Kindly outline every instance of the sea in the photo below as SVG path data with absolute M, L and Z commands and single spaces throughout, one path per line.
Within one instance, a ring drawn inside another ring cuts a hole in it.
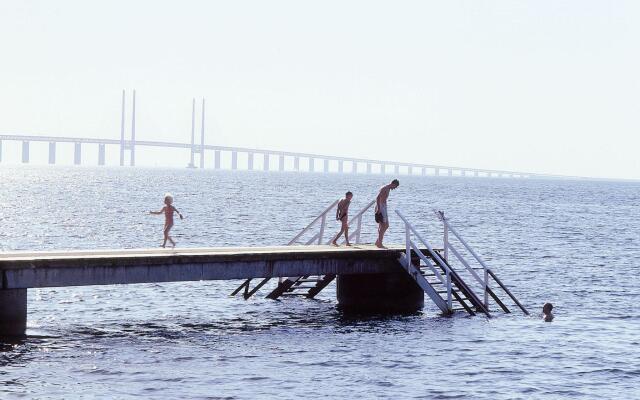
M 313 300 L 297 298 L 276 301 L 265 299 L 269 285 L 248 300 L 230 295 L 240 281 L 211 281 L 28 289 L 28 329 L 26 339 L 0 339 L 0 399 L 296 399 L 305 398 L 356 399 L 639 399 L 640 391 L 640 184 L 631 182 L 407 176 L 401 174 L 399 188 L 391 193 L 389 204 L 391 224 L 385 243 L 403 244 L 405 227 L 393 210 L 400 210 L 434 247 L 442 247 L 443 229 L 433 210 L 443 210 L 451 223 L 532 314 L 527 317 L 510 303 L 511 314 L 502 313 L 492 304 L 493 318 L 463 315 L 443 316 L 427 297 L 422 311 L 406 315 L 349 315 L 337 310 L 334 284 Z M 165 192 L 170 192 L 185 220 L 177 220 L 172 234 L 180 247 L 284 245 L 347 189 L 354 193 L 351 213 L 366 205 L 392 176 L 352 174 L 290 173 L 185 169 L 16 166 L 0 166 L 0 251 L 35 250 L 153 248 L 161 245 L 163 219 L 148 212 L 161 209 Z M 373 213 L 366 213 L 361 241 L 372 244 L 376 234 Z M 543 322 L 540 313 L 545 302 L 554 303 L 554 322 Z M 327 232 L 334 232 L 338 226 L 330 217 Z

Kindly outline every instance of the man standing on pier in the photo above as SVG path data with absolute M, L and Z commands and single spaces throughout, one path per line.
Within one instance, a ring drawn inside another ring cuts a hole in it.
M 396 189 L 399 185 L 399 181 L 395 178 L 390 184 L 383 186 L 380 190 L 376 200 L 375 215 L 376 213 L 376 221 L 379 225 L 378 230 L 378 239 L 375 244 L 379 248 L 384 248 L 383 243 L 384 235 L 389 226 L 389 223 L 387 207 L 387 201 L 391 190 Z

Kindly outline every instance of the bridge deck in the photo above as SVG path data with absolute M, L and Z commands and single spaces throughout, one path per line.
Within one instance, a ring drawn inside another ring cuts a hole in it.
M 390 272 L 395 265 L 389 261 L 397 259 L 402 246 L 393 246 L 388 249 L 378 249 L 370 245 L 360 245 L 351 247 L 313 246 L 246 247 L 159 249 L 98 250 L 78 251 L 32 252 L 18 252 L 0 253 L 0 269 L 3 289 L 66 286 L 182 281 L 237 279 L 330 274 L 365 274 Z

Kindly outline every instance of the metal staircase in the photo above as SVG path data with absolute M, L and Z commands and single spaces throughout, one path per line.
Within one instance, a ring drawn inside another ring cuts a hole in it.
M 400 211 L 396 210 L 397 214 L 405 224 L 405 235 L 406 249 L 399 259 L 399 263 L 444 314 L 450 314 L 457 311 L 464 311 L 472 315 L 480 313 L 490 317 L 490 311 L 489 296 L 493 299 L 505 313 L 510 313 L 509 309 L 497 295 L 490 285 L 494 283 L 508 295 L 511 299 L 525 314 L 529 315 L 527 310 L 498 278 L 495 274 L 451 225 L 442 212 L 435 212 L 444 227 L 443 244 L 443 251 L 436 250 L 422 237 L 408 220 Z M 480 266 L 473 268 L 470 263 L 452 243 L 449 234 L 465 249 Z M 452 265 L 454 261 L 464 267 L 457 270 Z M 449 253 L 453 254 L 456 259 L 449 259 Z M 484 277 L 481 278 L 476 271 L 480 271 Z M 483 296 L 478 296 L 475 292 L 481 292 Z M 464 278 L 472 283 L 467 283 Z
M 307 298 L 313 298 L 334 280 L 336 276 L 332 274 L 317 276 L 307 276 L 280 278 L 277 287 L 270 292 L 266 297 L 270 299 L 277 299 L 283 296 L 303 296 Z M 289 246 L 295 245 L 330 244 L 337 232 L 327 240 L 324 235 L 327 222 L 327 218 L 337 205 L 340 200 L 336 200 L 303 229 L 291 240 L 286 244 Z M 363 215 L 375 204 L 375 201 L 371 201 L 362 209 L 349 220 L 348 225 L 351 229 L 355 225 L 355 230 L 349 234 L 349 240 L 355 244 L 359 244 L 362 230 Z M 232 296 L 236 295 L 242 291 L 245 299 L 249 298 L 268 282 L 272 278 L 264 278 L 254 287 L 250 288 L 251 279 L 247 279 L 237 288 L 231 294 Z M 314 228 L 318 231 L 307 239 L 302 239 L 310 232 L 314 232 Z M 340 243 L 345 243 L 342 238 Z

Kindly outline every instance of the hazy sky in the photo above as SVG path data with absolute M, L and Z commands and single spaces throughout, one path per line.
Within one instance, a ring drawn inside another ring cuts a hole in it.
M 640 1 L 513 1 L 171 1 L 0 1 L 0 133 L 32 133 L 119 138 L 121 89 L 137 89 L 137 136 L 141 139 L 189 141 L 192 97 L 207 98 L 207 140 L 212 143 L 418 162 L 601 177 L 640 178 L 640 51 Z M 154 163 L 142 150 L 137 157 L 144 162 Z M 4 153 L 13 149 L 5 142 Z

